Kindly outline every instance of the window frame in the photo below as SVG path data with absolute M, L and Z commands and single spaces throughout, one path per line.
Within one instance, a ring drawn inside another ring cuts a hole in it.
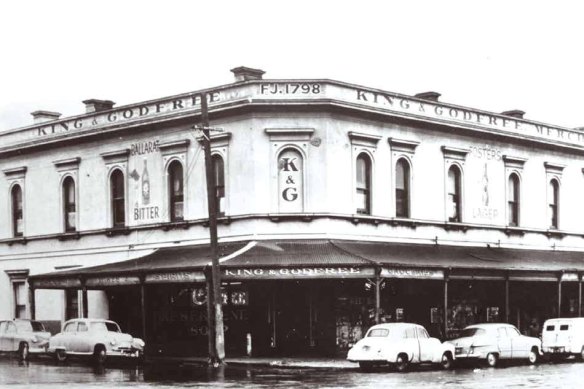
M 169 218 L 170 222 L 180 222 L 184 221 L 185 209 L 185 204 L 184 200 L 185 196 L 185 190 L 184 167 L 180 159 L 172 158 L 167 165 L 167 179 L 169 214 Z M 179 190 L 175 190 L 175 180 L 178 179 L 180 183 Z M 182 208 L 179 217 L 177 214 L 178 207 Z
M 462 190 L 463 186 L 462 169 L 458 164 L 454 163 L 449 166 L 447 170 L 446 191 L 446 196 L 447 202 L 446 206 L 447 212 L 447 218 L 448 222 L 462 223 L 462 196 L 463 198 Z M 455 172 L 454 183 L 453 182 L 454 192 L 452 193 L 450 192 L 451 188 L 451 179 L 450 172 Z M 455 217 L 450 216 L 450 211 L 453 205 L 456 212 Z
M 118 167 L 111 168 L 109 179 L 110 205 L 111 227 L 114 228 L 121 228 L 127 226 L 127 215 L 126 204 L 127 200 L 126 189 L 126 178 L 122 169 Z M 117 217 L 120 209 L 123 221 L 119 221 Z M 121 178 L 120 182 L 115 182 L 115 178 L 118 174 Z M 116 191 L 121 185 L 121 197 Z
M 225 198 L 225 161 L 222 155 L 218 153 L 212 153 L 211 158 L 212 173 L 214 182 L 215 192 L 215 200 L 216 212 L 218 216 L 225 216 L 225 208 L 224 204 Z M 217 161 L 220 161 L 221 166 L 220 175 L 217 169 Z
M 355 187 L 355 193 L 357 202 L 356 213 L 362 215 L 372 215 L 372 183 L 373 161 L 371 156 L 366 151 L 360 151 L 355 160 L 355 179 L 354 183 Z M 360 160 L 364 161 L 364 181 L 362 187 L 360 184 Z M 364 208 L 359 208 L 359 198 L 364 197 L 365 201 Z
M 512 172 L 508 175 L 507 186 L 507 224 L 513 227 L 517 227 L 520 225 L 521 207 L 521 180 L 519 174 L 516 172 Z
M 12 231 L 12 236 L 16 238 L 23 237 L 24 235 L 24 192 L 22 187 L 20 183 L 16 183 L 11 186 L 10 191 Z M 20 220 L 20 231 L 18 227 Z M 16 197 L 18 193 L 19 198 Z
M 548 180 L 548 220 L 550 229 L 559 229 L 559 220 L 560 198 L 560 183 L 558 178 L 554 177 Z M 551 190 L 551 196 L 549 195 Z
M 402 218 L 411 218 L 411 163 L 406 157 L 400 157 L 396 162 L 394 171 L 395 173 L 394 197 L 395 205 L 395 216 Z M 398 167 L 403 167 L 403 188 L 399 188 L 397 184 L 402 184 L 398 182 Z M 401 207 L 398 206 L 401 199 Z
M 63 227 L 65 232 L 74 232 L 78 230 L 77 223 L 77 211 L 78 207 L 77 202 L 77 186 L 74 178 L 70 175 L 66 175 L 63 179 L 62 184 L 62 205 L 63 223 Z M 68 215 L 73 212 L 73 225 L 69 224 L 71 219 Z M 72 202 L 68 189 L 72 188 L 73 191 L 72 196 Z

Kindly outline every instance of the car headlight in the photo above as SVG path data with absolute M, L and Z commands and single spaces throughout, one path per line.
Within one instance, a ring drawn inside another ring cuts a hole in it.
M 474 354 L 475 350 L 475 347 L 473 346 L 471 346 L 469 350 L 470 354 Z
M 38 341 L 38 338 L 35 336 L 33 336 L 31 340 L 34 344 L 35 343 Z
M 115 340 L 111 340 L 110 343 L 113 347 L 114 346 L 116 345 L 116 340 L 114 339 Z

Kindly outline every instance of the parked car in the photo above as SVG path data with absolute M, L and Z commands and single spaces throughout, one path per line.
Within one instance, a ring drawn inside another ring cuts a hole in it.
M 570 355 L 577 355 L 584 361 L 584 318 L 556 318 L 545 321 L 542 334 L 542 349 L 544 353 L 554 357 L 558 356 L 562 357 L 566 357 Z
M 0 351 L 5 352 L 18 352 L 18 355 L 21 360 L 27 360 L 30 353 L 44 353 L 48 344 L 50 333 L 46 331 L 42 323 L 35 321 L 23 319 L 10 320 L 0 321 Z
M 521 335 L 517 328 L 512 325 L 503 323 L 487 323 L 468 326 L 462 330 L 459 338 L 448 341 L 455 346 L 455 353 L 457 360 L 482 360 L 486 362 L 488 366 L 495 367 L 500 359 L 526 359 L 531 364 L 535 364 L 542 354 L 541 349 L 541 341 L 537 338 Z
M 358 362 L 361 369 L 366 371 L 377 365 L 393 365 L 399 371 L 405 371 L 411 363 L 438 363 L 445 369 L 451 368 L 455 357 L 453 344 L 441 343 L 437 338 L 431 338 L 423 326 L 409 323 L 385 323 L 373 326 L 367 332 L 364 338 L 360 340 L 349 350 L 347 359 L 352 362 Z
M 140 358 L 143 354 L 145 344 L 140 338 L 133 338 L 130 334 L 122 333 L 118 324 L 110 320 L 96 319 L 73 319 L 64 323 L 62 331 L 54 336 L 50 338 L 48 349 L 49 353 L 54 355 L 58 361 L 65 361 L 69 355 L 86 356 L 92 356 L 97 363 L 103 364 L 108 357 L 121 357 Z

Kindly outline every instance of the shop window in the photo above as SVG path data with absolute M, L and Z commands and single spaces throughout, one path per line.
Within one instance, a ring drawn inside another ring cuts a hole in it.
M 558 227 L 558 220 L 559 198 L 559 182 L 555 179 L 549 180 L 548 191 L 548 196 L 549 218 L 550 228 L 557 229 Z
M 223 216 L 225 213 L 225 207 L 224 203 L 225 195 L 225 184 L 224 163 L 223 158 L 218 154 L 212 154 L 212 163 L 214 183 L 215 187 L 216 199 L 216 212 L 218 216 Z
M 520 185 L 519 178 L 516 173 L 509 176 L 508 187 L 508 226 L 519 226 Z
M 183 168 L 181 163 L 175 160 L 168 165 L 168 178 L 170 217 L 170 221 L 173 222 L 182 221 L 184 218 L 184 197 Z
M 406 218 L 410 217 L 409 203 L 410 193 L 410 167 L 408 162 L 403 158 L 398 160 L 396 167 L 395 191 L 396 211 L 396 216 Z
M 279 212 L 303 212 L 304 185 L 304 160 L 302 154 L 297 150 L 293 148 L 287 148 L 278 154 L 278 182 Z
M 24 231 L 23 224 L 23 198 L 21 186 L 17 184 L 18 185 L 14 185 L 11 191 L 12 211 L 12 215 L 13 237 L 19 237 L 23 236 Z
M 16 318 L 26 318 L 26 304 L 27 296 L 26 283 L 23 281 L 12 281 L 14 300 L 14 309 L 15 307 L 14 316 Z
M 71 232 L 76 231 L 76 205 L 75 182 L 71 176 L 65 178 L 63 182 L 63 214 L 65 230 L 67 232 Z
M 461 171 L 456 165 L 452 165 L 448 170 L 447 191 L 447 201 L 448 221 L 453 222 L 461 222 Z
M 78 290 L 74 289 L 67 289 L 65 293 L 66 295 L 66 305 L 65 320 L 68 320 L 79 317 L 79 295 Z
M 362 153 L 357 157 L 356 164 L 356 187 L 357 209 L 357 213 L 362 214 L 371 214 L 371 160 L 367 154 Z
M 110 179 L 111 201 L 112 221 L 113 227 L 124 227 L 126 223 L 125 206 L 125 192 L 124 175 L 122 171 L 116 168 L 111 174 Z

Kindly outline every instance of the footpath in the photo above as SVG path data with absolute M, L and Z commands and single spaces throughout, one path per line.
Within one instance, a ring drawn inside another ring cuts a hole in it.
M 281 358 L 267 357 L 232 357 L 225 359 L 227 366 L 236 367 L 252 367 L 264 368 L 268 367 L 275 368 L 295 368 L 300 369 L 304 368 L 325 369 L 357 369 L 359 365 L 340 358 L 314 358 L 292 357 Z M 203 366 L 207 366 L 207 359 L 204 357 L 176 358 L 168 357 L 153 357 L 146 360 L 144 365 L 173 365 L 179 367 L 187 367 L 190 365 Z

